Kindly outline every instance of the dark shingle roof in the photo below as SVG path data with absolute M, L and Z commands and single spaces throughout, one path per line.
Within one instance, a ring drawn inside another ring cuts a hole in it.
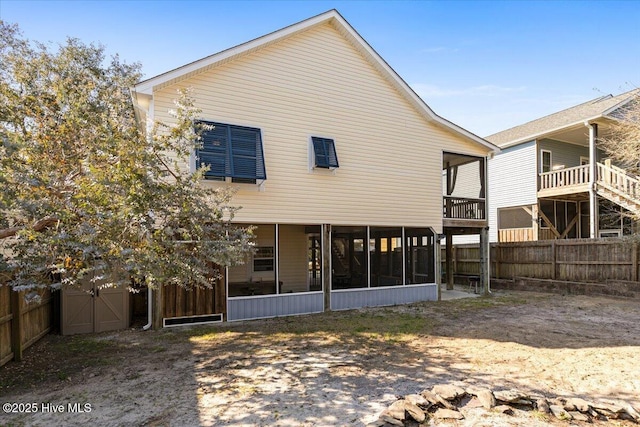
M 611 109 L 635 96 L 640 96 L 640 89 L 635 89 L 615 96 L 611 95 L 603 96 L 564 110 L 488 136 L 485 139 L 501 147 L 531 140 L 540 135 L 556 129 L 561 129 L 583 121 L 603 116 L 607 112 Z

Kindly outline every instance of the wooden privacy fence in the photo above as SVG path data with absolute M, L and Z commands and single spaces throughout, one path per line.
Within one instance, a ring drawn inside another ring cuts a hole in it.
M 620 239 L 604 238 L 606 239 L 574 239 L 490 244 L 491 277 L 503 279 L 511 279 L 515 277 L 524 277 L 581 282 L 603 282 L 608 280 L 631 281 L 638 281 L 639 262 L 638 257 L 638 243 Z M 480 273 L 478 244 L 454 245 L 453 256 L 454 274 L 476 275 Z
M 9 287 L 0 285 L 0 367 L 11 360 L 21 361 L 23 351 L 32 345 L 49 332 L 52 325 L 52 296 L 50 290 L 39 291 L 39 301 L 29 303 L 25 301 L 25 292 L 14 292 Z

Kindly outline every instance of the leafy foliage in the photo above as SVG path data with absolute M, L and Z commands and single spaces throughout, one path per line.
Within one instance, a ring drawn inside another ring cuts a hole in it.
M 54 51 L 48 46 L 22 39 L 17 27 L 0 21 L 0 188 L 0 267 L 12 273 L 12 286 L 19 289 L 51 285 L 74 286 L 85 280 L 100 280 L 108 285 L 129 285 L 132 280 L 150 285 L 174 283 L 184 286 L 209 286 L 220 275 L 215 266 L 240 264 L 251 248 L 251 230 L 230 224 L 236 209 L 230 205 L 232 193 L 201 186 L 203 171 L 193 173 L 178 166 L 186 163 L 199 139 L 192 120 L 198 112 L 188 91 L 178 93 L 173 125 L 154 123 L 150 133 L 139 126 L 129 89 L 140 79 L 139 65 L 123 64 L 117 56 L 106 62 L 103 47 L 71 39 Z

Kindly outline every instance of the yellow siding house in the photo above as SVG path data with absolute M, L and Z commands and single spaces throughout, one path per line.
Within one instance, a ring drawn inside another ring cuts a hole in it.
M 437 250 L 441 234 L 478 233 L 486 224 L 485 204 L 486 160 L 497 147 L 435 114 L 335 9 L 330 11 L 138 83 L 134 89 L 134 99 L 149 119 L 171 122 L 169 112 L 180 88 L 191 87 L 203 121 L 215 126 L 203 135 L 203 146 L 185 168 L 209 165 L 210 169 L 202 185 L 231 186 L 238 190 L 232 204 L 243 207 L 235 217 L 236 222 L 256 225 L 256 253 L 242 266 L 228 269 L 223 283 L 225 303 L 219 318 L 238 320 L 438 299 L 439 274 Z M 472 164 L 480 193 L 475 197 L 454 197 L 457 166 Z

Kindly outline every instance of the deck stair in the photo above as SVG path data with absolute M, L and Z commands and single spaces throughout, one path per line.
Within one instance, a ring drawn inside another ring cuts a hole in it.
M 337 265 L 333 266 L 336 274 L 349 274 L 349 262 L 346 253 L 346 249 L 343 242 L 339 242 L 334 240 L 331 245 L 331 249 L 334 256 L 334 260 L 338 261 Z
M 640 178 L 629 173 L 623 169 L 612 165 L 610 160 L 607 160 L 603 163 L 597 163 L 597 183 L 596 190 L 599 195 L 621 206 L 636 215 L 640 215 Z

